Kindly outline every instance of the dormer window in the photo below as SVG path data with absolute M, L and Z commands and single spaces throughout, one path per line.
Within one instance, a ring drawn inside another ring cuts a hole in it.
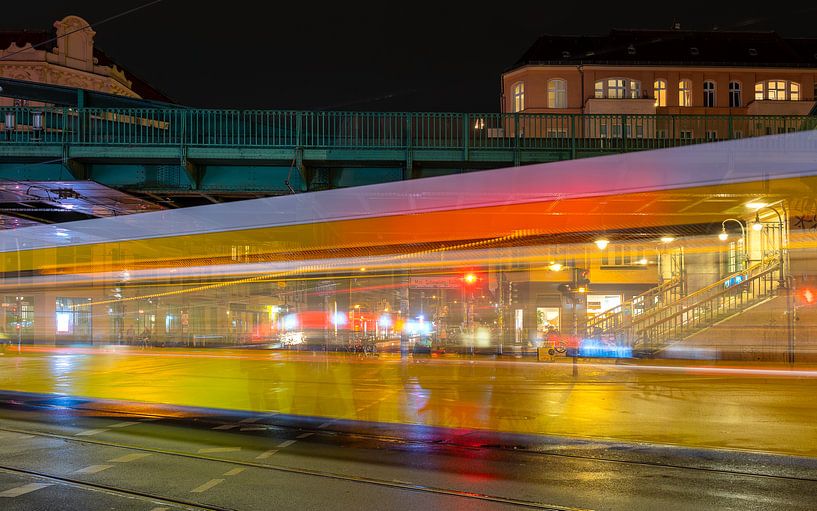
M 627 78 L 610 78 L 601 80 L 595 82 L 595 86 L 594 97 L 600 99 L 636 99 L 640 98 L 640 82 L 636 80 Z
M 690 47 L 690 54 L 693 55 L 699 55 L 699 51 L 697 47 Z
M 755 88 L 755 100 L 788 101 L 800 101 L 800 83 L 783 80 L 768 80 L 756 83 Z
M 757 56 L 758 53 L 756 49 L 754 48 L 749 48 L 748 50 L 748 54 L 751 56 Z

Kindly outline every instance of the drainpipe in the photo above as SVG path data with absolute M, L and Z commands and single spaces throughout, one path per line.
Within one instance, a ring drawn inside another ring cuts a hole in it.
M 580 98 L 581 104 L 581 114 L 584 114 L 585 97 L 584 96 L 584 81 L 583 64 L 577 65 L 577 70 L 580 75 L 580 86 L 581 94 Z

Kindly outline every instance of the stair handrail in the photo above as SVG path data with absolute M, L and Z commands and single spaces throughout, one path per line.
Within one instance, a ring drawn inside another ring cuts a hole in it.
M 724 286 L 730 279 L 742 272 L 739 272 L 717 282 L 701 290 L 709 291 L 720 285 L 720 289 L 706 297 L 676 308 L 672 314 L 667 315 L 639 328 L 634 325 L 632 331 L 634 339 L 648 339 L 644 343 L 648 343 L 654 347 L 669 339 L 658 339 L 656 335 L 645 335 L 647 331 L 653 331 L 683 315 L 688 315 L 686 319 L 672 328 L 673 333 L 687 329 L 688 325 L 699 326 L 702 315 L 694 313 L 703 306 L 728 295 L 734 296 L 748 289 L 754 291 L 754 282 L 770 277 L 779 270 L 779 263 L 774 257 L 750 267 L 761 270 L 729 286 Z M 769 285 L 765 292 L 753 293 L 745 299 L 735 300 L 735 308 L 728 304 L 726 308 L 738 310 L 737 301 L 742 305 L 751 303 L 759 296 L 765 297 L 778 288 L 780 283 L 779 279 L 768 279 Z M 709 320 L 714 321 L 713 310 L 720 313 L 724 312 L 722 307 L 715 309 L 710 307 L 705 310 L 709 315 Z
M 600 327 L 603 332 L 620 327 L 624 319 L 618 321 L 612 320 L 616 316 L 624 316 L 629 309 L 631 317 L 634 316 L 633 311 L 633 306 L 637 300 L 642 299 L 646 302 L 649 297 L 660 295 L 676 287 L 680 286 L 682 280 L 679 274 L 657 286 L 649 289 L 619 305 L 603 312 L 595 316 L 587 321 L 586 327 L 588 335 L 592 335 L 595 328 Z

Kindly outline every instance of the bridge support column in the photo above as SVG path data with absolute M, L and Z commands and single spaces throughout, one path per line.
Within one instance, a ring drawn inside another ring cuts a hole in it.
M 82 180 L 89 179 L 89 174 L 87 166 L 83 163 L 70 158 L 68 152 L 68 146 L 64 144 L 62 154 L 62 164 L 63 166 L 75 180 Z
M 200 190 L 201 188 L 205 170 L 200 166 L 186 159 L 182 161 L 181 165 L 191 184 L 192 190 Z
M 416 177 L 415 173 L 416 171 L 414 167 L 412 150 L 408 149 L 406 152 L 406 158 L 402 179 L 405 180 L 412 179 Z

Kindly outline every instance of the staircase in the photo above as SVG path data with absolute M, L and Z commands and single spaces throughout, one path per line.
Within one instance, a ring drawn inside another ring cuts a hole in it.
M 730 275 L 712 284 L 648 312 L 634 319 L 621 334 L 632 340 L 634 352 L 650 355 L 730 317 L 738 314 L 750 307 L 762 303 L 775 297 L 782 278 L 780 263 L 776 257 L 759 262 L 742 271 Z
M 748 308 L 774 298 L 780 286 L 781 274 L 779 259 L 775 256 L 762 261 L 687 295 L 682 296 L 682 279 L 675 278 L 589 320 L 587 324 L 587 336 L 592 337 L 601 333 L 602 337 L 618 339 L 620 344 L 631 345 L 634 352 L 643 355 L 651 355 L 667 347 L 717 323 L 742 312 Z
M 586 326 L 586 337 L 591 337 L 600 330 L 604 336 L 609 336 L 617 332 L 621 332 L 626 329 L 641 316 L 681 298 L 683 289 L 681 276 L 676 276 L 658 286 L 647 291 L 616 307 L 601 313 L 588 320 Z

